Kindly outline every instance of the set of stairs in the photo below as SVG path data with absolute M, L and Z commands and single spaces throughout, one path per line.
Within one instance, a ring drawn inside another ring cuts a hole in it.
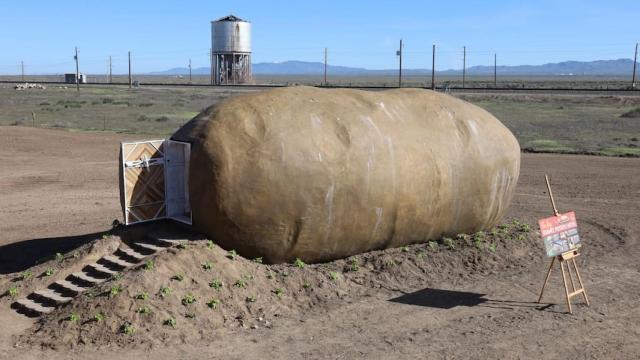
M 115 275 L 132 267 L 139 265 L 148 258 L 179 243 L 177 240 L 166 239 L 155 235 L 147 235 L 144 239 L 121 245 L 113 254 L 102 257 L 97 262 L 84 266 L 81 271 L 70 274 L 65 279 L 53 282 L 47 288 L 35 291 L 27 296 L 12 303 L 11 307 L 19 313 L 32 317 L 38 317 L 52 312 L 58 307 L 71 302 L 74 298 L 95 286 L 100 284 L 110 279 Z

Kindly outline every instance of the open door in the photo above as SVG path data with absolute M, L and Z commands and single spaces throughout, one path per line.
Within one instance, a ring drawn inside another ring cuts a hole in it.
M 120 188 L 125 224 L 127 225 L 169 218 L 188 224 L 192 223 L 191 212 L 189 200 L 188 182 L 190 151 L 190 144 L 171 140 L 149 140 L 151 141 L 128 142 L 121 144 L 121 167 Z

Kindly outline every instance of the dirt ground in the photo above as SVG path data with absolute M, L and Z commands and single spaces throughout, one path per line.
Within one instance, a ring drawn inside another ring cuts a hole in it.
M 506 220 L 518 219 L 535 226 L 537 219 L 550 215 L 550 207 L 544 184 L 544 174 L 549 173 L 559 211 L 576 210 L 584 247 L 579 263 L 592 306 L 586 307 L 576 298 L 573 316 L 565 314 L 560 278 L 556 269 L 542 305 L 535 303 L 548 263 L 542 252 L 525 256 L 513 248 L 507 249 L 517 261 L 504 259 L 504 265 L 475 274 L 459 274 L 452 270 L 431 274 L 427 283 L 409 281 L 394 288 L 363 291 L 331 302 L 320 311 L 291 311 L 275 321 L 273 326 L 222 331 L 211 330 L 212 336 L 180 339 L 148 346 L 85 346 L 52 350 L 26 344 L 18 335 L 25 334 L 33 338 L 45 335 L 32 331 L 35 321 L 9 309 L 7 300 L 0 303 L 0 358 L 52 359 L 83 358 L 223 358 L 227 359 L 266 358 L 335 358 L 339 359 L 434 358 L 571 358 L 635 359 L 640 357 L 640 308 L 637 299 L 640 289 L 639 237 L 640 233 L 640 159 L 548 154 L 523 154 L 521 174 L 516 195 Z M 79 133 L 18 127 L 0 127 L 0 280 L 6 280 L 24 269 L 24 260 L 73 250 L 87 238 L 96 237 L 110 229 L 113 220 L 120 218 L 117 177 L 118 141 L 137 138 L 129 135 L 97 133 Z M 19 255 L 14 252 L 17 246 L 25 251 Z

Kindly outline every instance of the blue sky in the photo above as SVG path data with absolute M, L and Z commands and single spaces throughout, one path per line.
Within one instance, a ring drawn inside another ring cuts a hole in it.
M 134 72 L 148 72 L 186 65 L 190 57 L 194 67 L 208 66 L 208 50 L 210 46 L 210 21 L 231 13 L 251 21 L 253 28 L 253 63 L 291 60 L 322 61 L 324 47 L 329 47 L 329 64 L 372 68 L 396 68 L 396 51 L 400 37 L 404 39 L 405 47 L 404 63 L 407 68 L 430 68 L 432 43 L 438 45 L 436 69 L 462 68 L 462 46 L 468 49 L 468 66 L 492 64 L 494 51 L 500 65 L 538 64 L 568 60 L 586 60 L 632 58 L 634 44 L 640 40 L 640 1 L 548 1 L 390 1 L 333 1 L 236 1 L 134 1 L 0 0 L 0 73 L 18 73 L 23 59 L 27 73 L 61 73 L 74 70 L 73 53 L 75 45 L 79 47 L 81 72 L 105 73 L 109 55 L 113 55 L 114 73 L 126 73 L 127 50 L 132 50 Z

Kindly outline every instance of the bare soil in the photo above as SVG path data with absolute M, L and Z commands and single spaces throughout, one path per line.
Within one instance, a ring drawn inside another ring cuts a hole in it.
M 234 358 L 592 358 L 637 359 L 640 355 L 639 256 L 640 212 L 640 159 L 548 154 L 523 154 L 521 174 L 516 196 L 502 228 L 479 239 L 473 236 L 368 253 L 332 263 L 297 266 L 293 264 L 265 265 L 235 256 L 202 238 L 189 241 L 183 249 L 175 247 L 153 257 L 153 269 L 135 268 L 93 290 L 93 297 L 84 296 L 40 319 L 26 317 L 10 308 L 11 297 L 0 297 L 0 358 Z M 0 127 L 0 294 L 15 284 L 21 297 L 114 250 L 124 238 L 120 228 L 112 229 L 112 221 L 120 217 L 117 177 L 117 143 L 132 136 L 100 133 L 79 133 L 18 127 Z M 549 173 L 559 210 L 576 210 L 584 246 L 579 262 L 591 304 L 588 308 L 576 297 L 573 315 L 567 315 L 557 267 L 541 305 L 535 302 L 548 264 L 536 232 L 536 220 L 551 214 L 543 174 Z M 119 331 L 126 322 L 136 329 L 131 336 Z M 208 286 L 215 278 L 223 283 L 219 291 Z M 160 287 L 171 287 L 171 295 L 160 297 Z M 205 304 L 213 298 L 221 300 L 214 310 Z M 151 314 L 138 314 L 137 309 L 148 305 Z M 21 274 L 30 269 L 33 277 L 20 281 Z M 164 324 L 170 317 L 176 319 L 176 328 Z M 67 320 L 72 312 L 80 317 L 78 323 Z M 193 295 L 195 302 L 183 305 L 186 295 Z M 103 321 L 92 320 L 99 311 L 106 315 Z M 150 294 L 147 300 L 134 298 L 145 291 Z M 114 286 L 122 288 L 116 295 L 109 294 Z M 246 288 L 235 284 L 240 280 L 246 281 Z M 178 274 L 185 276 L 181 281 L 172 278 Z

